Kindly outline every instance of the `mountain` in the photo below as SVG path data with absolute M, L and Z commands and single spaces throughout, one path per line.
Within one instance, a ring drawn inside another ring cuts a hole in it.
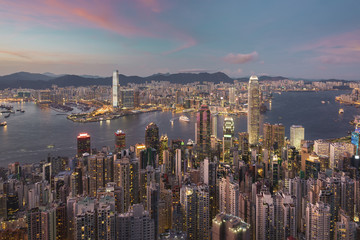
M 112 86 L 112 77 L 101 77 L 89 75 L 84 75 L 80 76 L 76 75 L 57 75 L 50 73 L 42 74 L 23 72 L 16 73 L 0 77 L 0 89 L 11 88 L 21 88 L 42 89 L 51 88 L 52 84 L 61 87 L 73 86 L 77 87 L 81 86 L 102 85 Z M 119 73 L 119 83 L 121 86 L 125 86 L 130 83 L 136 84 L 140 84 L 153 81 L 168 81 L 175 84 L 185 84 L 197 82 L 201 83 L 206 82 L 212 82 L 216 84 L 221 82 L 226 83 L 233 83 L 234 79 L 231 78 L 224 73 L 220 72 L 213 73 L 187 73 L 165 74 L 155 74 L 147 77 L 131 76 L 127 76 Z M 260 76 L 258 81 L 277 81 L 287 79 L 286 77 L 278 76 L 274 77 L 268 76 Z M 248 82 L 250 77 L 236 78 L 235 80 L 242 82 Z M 344 80 L 335 80 L 338 81 L 342 81 L 347 82 Z M 330 80 L 322 80 L 326 82 Z M 331 81 L 335 81 L 332 78 Z
M 35 81 L 39 80 L 42 81 L 46 81 L 54 78 L 54 77 L 42 74 L 25 72 L 19 72 L 8 75 L 2 76 L 0 77 L 0 81 L 5 81 L 3 80 L 11 81 L 15 81 L 20 80 L 20 81 L 24 80 L 31 81 Z

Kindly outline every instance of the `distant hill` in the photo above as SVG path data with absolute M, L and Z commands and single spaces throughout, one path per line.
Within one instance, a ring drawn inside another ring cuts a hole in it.
M 102 85 L 112 86 L 112 77 L 101 77 L 89 75 L 84 75 L 80 76 L 76 75 L 57 75 L 50 73 L 39 74 L 37 73 L 20 72 L 0 77 L 0 89 L 11 88 L 20 88 L 42 89 L 51 88 L 52 84 L 61 87 L 73 86 L 77 87 L 81 86 Z M 130 83 L 139 84 L 154 81 L 168 81 L 175 84 L 185 84 L 197 82 L 203 83 L 204 82 L 212 82 L 216 84 L 221 82 L 226 83 L 233 83 L 234 79 L 221 72 L 214 73 L 187 73 L 165 74 L 156 74 L 146 77 L 119 75 L 119 82 L 122 87 Z M 275 77 L 267 76 L 260 76 L 258 81 L 276 81 L 288 78 L 280 76 Z M 235 80 L 242 82 L 247 82 L 250 77 L 236 78 Z M 336 81 L 332 79 L 330 80 L 322 80 L 325 81 Z M 335 80 L 338 81 L 342 81 L 346 82 L 346 80 Z

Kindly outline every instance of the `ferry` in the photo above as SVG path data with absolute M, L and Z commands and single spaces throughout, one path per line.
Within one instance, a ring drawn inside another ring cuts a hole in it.
M 2 126 L 6 126 L 8 124 L 6 123 L 8 122 L 4 121 L 0 123 L 1 128 Z
M 322 104 L 325 104 L 325 101 L 321 101 Z
M 345 111 L 341 108 L 340 110 L 339 108 L 339 114 L 343 114 L 344 112 Z
M 191 120 L 187 117 L 183 115 L 181 116 L 180 116 L 179 120 L 181 121 L 188 122 Z

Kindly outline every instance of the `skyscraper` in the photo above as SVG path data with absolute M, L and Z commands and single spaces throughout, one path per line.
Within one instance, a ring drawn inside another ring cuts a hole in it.
M 229 102 L 230 104 L 234 104 L 235 102 L 235 90 L 232 86 L 230 89 L 229 87 Z
M 254 75 L 250 77 L 248 88 L 248 118 L 247 125 L 249 136 L 249 144 L 254 144 L 258 143 L 259 139 L 259 135 L 260 113 L 260 94 L 258 78 Z
M 306 208 L 306 239 L 311 240 L 323 240 L 330 239 L 330 219 L 331 215 L 330 210 L 330 206 L 322 202 L 318 202 L 315 204 L 308 203 L 307 207 Z
M 157 152 L 159 149 L 159 129 L 155 123 L 151 122 L 146 128 L 145 133 L 145 142 L 146 148 L 154 148 Z
M 202 160 L 207 156 L 208 156 L 210 151 L 211 133 L 211 119 L 209 107 L 206 105 L 202 105 L 198 112 L 197 113 L 197 123 L 196 128 L 197 126 L 196 139 L 196 143 L 199 149 L 199 159 Z
M 292 125 L 290 128 L 290 143 L 291 145 L 296 147 L 296 149 L 300 149 L 301 147 L 301 141 L 304 140 L 304 128 L 300 125 Z
M 126 134 L 120 129 L 115 132 L 115 150 L 118 152 L 124 149 L 125 149 L 126 145 Z
M 113 76 L 112 89 L 112 101 L 113 107 L 118 107 L 118 92 L 119 78 L 119 74 L 117 70 L 113 72 Z
M 91 153 L 90 136 L 89 134 L 85 133 L 80 133 L 77 137 L 77 156 L 80 157 L 85 153 Z
M 123 108 L 131 109 L 134 108 L 134 90 L 132 89 L 125 89 L 121 90 L 121 104 Z

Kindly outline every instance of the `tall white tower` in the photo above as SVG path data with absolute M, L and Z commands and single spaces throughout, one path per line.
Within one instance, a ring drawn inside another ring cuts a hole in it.
M 260 95 L 259 84 L 257 76 L 252 75 L 249 80 L 248 91 L 248 116 L 247 127 L 249 135 L 249 142 L 250 144 L 254 144 L 258 143 L 259 139 L 260 116 Z
M 112 99 L 113 107 L 118 107 L 118 92 L 119 78 L 119 74 L 117 70 L 113 72 L 113 76 L 112 89 L 113 94 L 112 95 Z
M 290 128 L 290 144 L 298 149 L 302 148 L 301 147 L 301 141 L 304 140 L 305 132 L 304 128 L 300 125 L 292 125 Z

